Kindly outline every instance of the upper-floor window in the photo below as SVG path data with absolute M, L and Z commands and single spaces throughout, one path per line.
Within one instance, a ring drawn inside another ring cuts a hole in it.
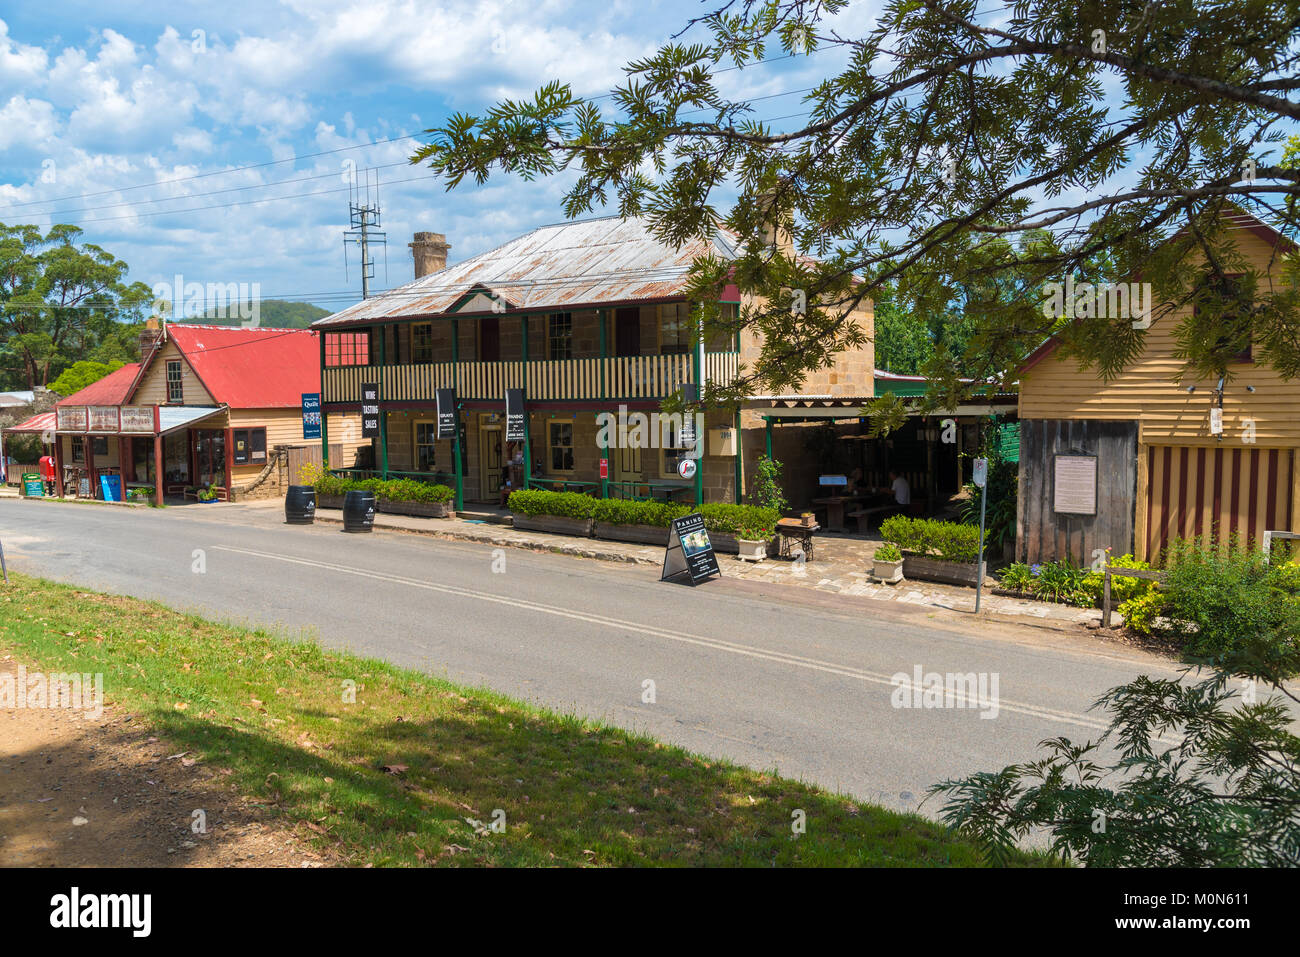
M 693 339 L 691 325 L 691 308 L 688 302 L 662 304 L 659 306 L 660 354 L 685 354 L 690 352 Z
M 183 392 L 182 362 L 178 360 L 168 360 L 166 364 L 166 374 L 168 403 L 180 403 L 184 401 Z
M 412 363 L 428 363 L 433 361 L 433 339 L 431 323 L 418 323 L 411 326 L 411 339 Z
M 548 347 L 547 354 L 549 359 L 572 359 L 573 353 L 572 314 L 566 312 L 548 315 Z
M 354 333 L 325 333 L 325 363 L 326 367 L 351 366 L 363 366 L 369 364 L 369 337 L 367 332 L 356 332 Z

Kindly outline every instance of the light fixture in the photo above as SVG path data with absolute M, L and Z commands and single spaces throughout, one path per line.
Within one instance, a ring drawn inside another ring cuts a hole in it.
M 1187 387 L 1186 392 L 1190 394 L 1194 393 L 1196 389 L 1195 385 Z
M 1253 385 L 1246 385 L 1246 389 L 1248 393 L 1254 393 L 1256 390 Z

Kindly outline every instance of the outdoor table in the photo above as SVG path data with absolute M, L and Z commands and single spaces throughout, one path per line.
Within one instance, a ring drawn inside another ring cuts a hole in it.
M 813 560 L 813 534 L 821 528 L 818 524 L 804 525 L 800 519 L 780 519 L 776 524 L 775 529 L 781 540 L 780 554 L 787 557 L 790 553 L 790 548 L 793 541 L 798 541 L 807 560 Z
M 856 502 L 866 497 L 858 494 L 853 495 L 835 496 L 812 499 L 812 504 L 825 506 L 827 513 L 827 525 L 829 531 L 842 532 L 846 531 L 844 523 L 845 506 Z

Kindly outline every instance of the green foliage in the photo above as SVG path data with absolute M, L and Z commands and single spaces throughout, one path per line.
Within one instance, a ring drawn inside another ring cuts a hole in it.
M 69 396 L 122 367 L 125 363 L 121 361 L 114 361 L 106 363 L 84 360 L 74 363 L 63 371 L 49 386 L 51 390 L 63 397 Z
M 745 527 L 771 528 L 774 535 L 775 524 L 781 516 L 775 509 L 749 505 L 738 505 L 726 503 L 707 503 L 701 505 L 687 508 L 687 514 L 694 511 L 702 515 L 706 529 L 713 532 L 736 534 Z
M 623 499 L 596 499 L 592 515 L 596 521 L 609 524 L 641 525 L 659 527 L 668 527 L 673 519 L 689 513 L 691 509 L 686 506 L 656 501 L 639 501 Z
M 1249 647 L 1257 649 L 1270 661 L 1293 654 L 1300 640 L 1300 584 L 1292 565 L 1270 565 L 1261 552 L 1244 549 L 1221 553 L 1198 542 L 1178 541 L 1169 549 L 1167 573 L 1160 587 L 1168 606 L 1173 636 L 1181 642 L 1184 652 L 1192 658 L 1216 661 Z
M 749 497 L 753 505 L 770 509 L 782 515 L 789 507 L 780 480 L 783 469 L 782 463 L 763 454 L 758 460 Z
M 258 312 L 258 323 L 260 327 L 273 328 L 307 328 L 315 320 L 330 314 L 327 310 L 306 302 L 267 299 L 261 300 Z M 201 316 L 176 320 L 185 323 L 194 323 L 235 326 L 245 321 L 241 316 L 252 311 L 248 303 L 232 303 L 222 310 L 226 315 L 220 315 L 211 310 Z
M 1036 578 L 1028 565 L 1020 562 L 1014 562 L 1001 570 L 998 574 L 998 580 L 1001 587 L 1008 590 L 1029 594 L 1033 594 Z
M 985 490 L 981 490 L 972 482 L 965 484 L 966 496 L 961 503 L 961 518 L 964 523 L 977 526 L 980 521 L 981 499 L 984 494 L 988 496 L 985 512 L 986 545 L 1003 553 L 1008 551 L 1008 545 L 1014 545 L 1016 531 L 1018 484 L 1019 472 L 1017 463 L 1007 461 L 996 454 L 989 454 L 988 459 L 988 471 Z
M 578 519 L 591 519 L 594 515 L 595 507 L 599 500 L 584 494 L 573 492 L 557 492 L 541 490 L 525 490 L 521 489 L 511 493 L 507 500 L 510 511 L 530 517 L 547 515 Z
M 1117 611 L 1122 616 L 1127 627 L 1140 634 L 1149 636 L 1154 633 L 1156 618 L 1168 615 L 1168 602 L 1158 589 L 1152 588 L 1144 593 L 1124 600 L 1118 606 Z
M 207 487 L 200 489 L 197 496 L 200 501 L 208 502 L 218 499 L 218 485 L 214 482 Z
M 881 536 L 885 541 L 897 544 L 902 551 L 924 556 L 933 556 L 948 561 L 970 563 L 977 562 L 979 547 L 979 532 L 977 528 L 958 523 L 895 515 L 884 520 L 881 524 Z
M 379 501 L 397 501 L 429 504 L 450 502 L 454 497 L 454 490 L 447 486 L 408 478 L 385 480 L 376 478 L 360 480 L 348 478 L 327 473 L 311 473 L 304 470 L 303 475 L 314 480 L 303 484 L 313 484 L 318 494 L 324 496 L 343 496 L 347 491 L 358 490 L 373 492 Z
M 1155 585 L 1154 581 L 1111 575 L 1111 594 L 1113 603 L 1118 604 L 1145 595 L 1154 589 Z M 1083 578 L 1082 587 L 1089 595 L 1093 604 L 1100 606 L 1103 600 L 1104 584 L 1104 573 L 1089 571 Z M 1149 570 L 1151 565 L 1147 562 L 1136 560 L 1131 553 L 1115 558 L 1107 556 L 1107 566 L 1114 568 L 1125 568 Z
M 1095 604 L 1093 597 L 1084 586 L 1085 572 L 1072 564 L 1068 559 L 1045 563 L 1034 567 L 1035 576 L 1032 590 L 1035 596 L 1044 600 L 1090 608 Z
M 897 562 L 902 560 L 902 552 L 896 543 L 886 541 L 876 548 L 873 557 L 875 561 L 888 562 Z

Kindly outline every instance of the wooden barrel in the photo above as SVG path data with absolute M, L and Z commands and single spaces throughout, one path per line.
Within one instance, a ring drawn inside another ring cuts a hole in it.
M 313 524 L 316 505 L 316 495 L 315 488 L 311 486 L 293 485 L 288 488 L 285 500 L 285 518 L 287 524 Z
M 345 495 L 343 509 L 343 531 L 348 532 L 368 532 L 372 530 L 376 507 L 376 498 L 374 492 L 361 490 L 348 490 Z

